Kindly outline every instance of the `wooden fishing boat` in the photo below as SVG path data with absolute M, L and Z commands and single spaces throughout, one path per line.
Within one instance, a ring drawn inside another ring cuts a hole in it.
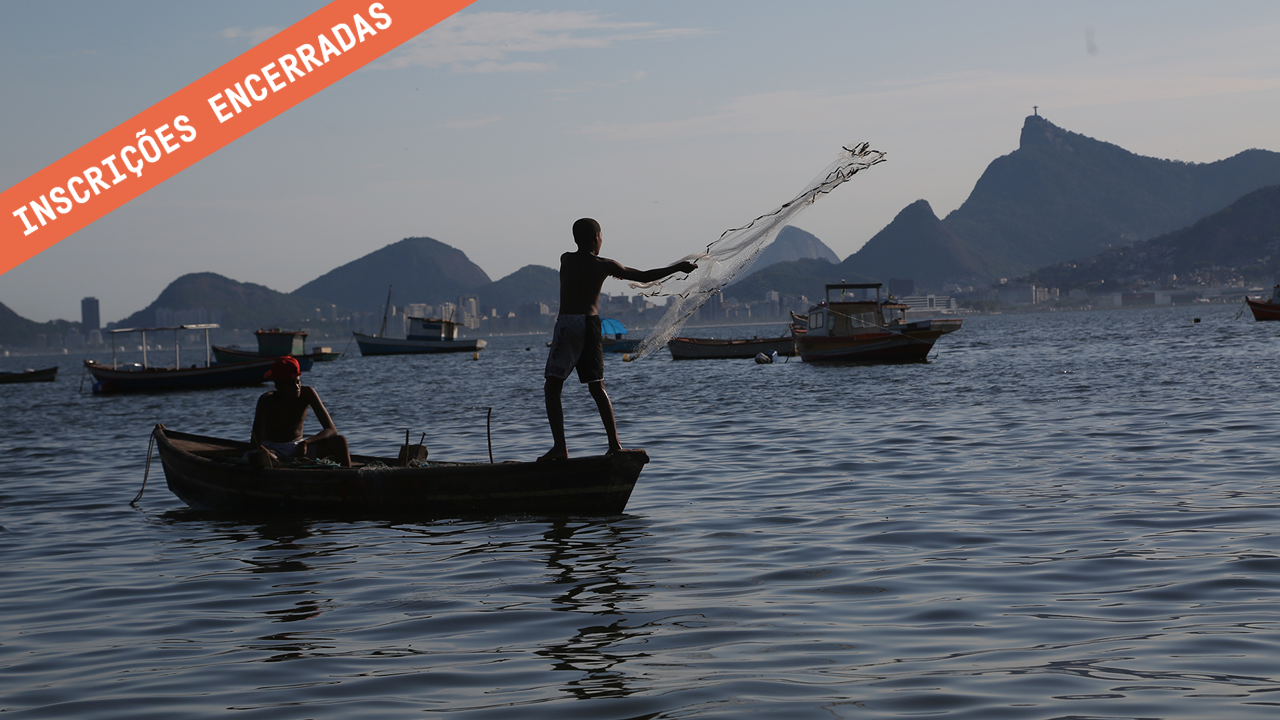
M 390 338 L 353 333 L 362 355 L 420 354 L 481 351 L 487 344 L 484 339 L 467 340 L 457 339 L 457 331 L 458 323 L 442 319 L 409 317 L 410 328 L 406 338 Z
M 243 459 L 249 443 L 176 432 L 157 424 L 152 433 L 170 491 L 193 508 L 245 513 L 402 517 L 421 520 L 462 517 L 493 517 L 509 515 L 560 516 L 604 516 L 622 514 L 648 456 L 644 450 L 628 450 L 610 455 L 543 462 L 503 462 L 499 463 L 426 461 L 404 468 L 398 459 L 353 455 L 351 468 L 300 465 L 266 469 L 254 467 Z
M 8 384 L 42 382 L 50 382 L 55 381 L 58 365 L 53 367 L 41 369 L 29 369 L 19 372 L 0 371 L 0 384 Z
M 1272 296 L 1268 299 L 1264 301 L 1246 297 L 1245 300 L 1256 321 L 1261 321 L 1280 320 L 1280 285 L 1276 285 L 1273 289 Z
M 309 334 L 304 331 L 273 329 L 258 329 L 254 334 L 259 347 L 256 352 L 236 347 L 211 346 L 215 362 L 224 363 L 247 362 L 262 359 L 270 359 L 288 355 L 298 360 L 302 372 L 310 371 L 315 361 L 329 359 L 323 356 L 329 348 L 313 347 L 313 353 L 305 352 L 305 339 Z
M 265 355 L 259 352 L 249 351 L 238 348 L 219 346 L 214 345 L 212 349 L 214 358 L 217 363 L 226 364 L 259 361 L 265 359 L 273 359 L 278 356 Z M 312 369 L 315 358 L 308 354 L 292 355 L 299 363 L 300 371 L 306 372 Z
M 115 329 L 110 331 L 112 342 L 112 361 L 109 365 L 91 360 L 84 360 L 85 370 L 94 377 L 93 393 L 144 392 L 255 385 L 265 382 L 264 374 L 270 369 L 274 360 L 270 358 L 253 361 L 228 364 L 214 364 L 210 362 L 209 330 L 218 328 L 219 324 L 199 324 L 168 327 Z M 174 331 L 174 364 L 171 368 L 148 365 L 146 333 L 159 331 Z M 182 367 L 179 340 L 179 332 L 192 330 L 205 330 L 205 364 Z M 140 333 L 142 337 L 142 363 L 119 364 L 116 360 L 116 335 L 122 333 Z
M 274 359 L 266 359 L 249 362 L 187 367 L 151 367 L 138 364 L 112 366 L 91 360 L 84 360 L 86 369 L 94 379 L 93 393 L 146 392 L 257 385 L 265 382 L 264 375 L 272 366 Z
M 794 356 L 798 354 L 795 336 L 788 334 L 787 336 L 772 338 L 724 339 L 680 337 L 672 339 L 667 345 L 673 360 L 700 359 L 751 359 L 762 353 L 768 357 L 775 352 L 780 356 Z
M 881 299 L 881 283 L 826 285 L 826 299 L 810 309 L 805 332 L 796 336 L 800 358 L 806 362 L 840 362 L 901 363 L 924 362 L 937 339 L 943 335 L 958 330 L 962 323 L 962 319 L 938 318 L 909 322 L 906 318 L 907 305 L 888 299 Z M 838 297 L 832 298 L 832 291 L 838 291 Z

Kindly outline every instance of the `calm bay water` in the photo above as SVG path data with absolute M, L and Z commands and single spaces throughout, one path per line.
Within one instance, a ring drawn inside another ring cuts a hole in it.
M 247 437 L 258 388 L 108 398 L 78 393 L 79 367 L 64 357 L 58 383 L 0 388 L 0 711 L 13 718 L 416 718 L 440 714 L 471 718 L 1274 718 L 1280 705 L 1280 452 L 1276 445 L 1280 323 L 1256 323 L 1231 306 L 976 317 L 938 344 L 930 364 L 875 367 L 652 359 L 630 364 L 610 356 L 606 374 L 625 446 L 647 448 L 652 458 L 623 517 L 556 521 L 524 518 L 403 524 L 312 519 L 262 523 L 192 512 L 166 490 L 157 461 L 137 508 L 151 425 L 219 436 Z M 494 459 L 530 459 L 550 446 L 541 404 L 542 338 L 495 338 L 481 356 L 344 358 L 307 374 L 357 453 L 394 453 L 407 429 L 439 459 L 486 460 L 485 407 L 492 407 Z M 599 453 L 606 444 L 587 391 L 571 382 L 565 395 L 571 453 Z M 1 369 L 43 365 L 38 359 L 6 359 Z

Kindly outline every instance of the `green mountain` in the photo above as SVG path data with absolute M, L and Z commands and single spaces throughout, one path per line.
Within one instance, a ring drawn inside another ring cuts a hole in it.
M 944 222 L 938 219 L 928 202 L 922 199 L 906 207 L 862 248 L 838 265 L 839 272 L 848 275 L 859 273 L 876 276 L 886 284 L 891 277 L 916 279 L 917 285 L 936 287 L 941 285 L 941 280 L 948 277 L 985 276 L 986 268 Z
M 470 261 L 462 251 L 428 237 L 413 237 L 396 242 L 339 267 L 297 288 L 290 295 L 363 311 L 381 311 L 386 301 L 389 286 L 393 286 L 392 305 L 403 305 L 415 303 L 437 304 L 457 301 L 459 295 L 476 293 L 477 288 L 490 284 L 491 280 L 482 269 Z
M 558 303 L 559 297 L 559 271 L 544 266 L 528 265 L 505 277 L 475 290 L 475 294 L 479 296 L 481 307 L 495 307 L 501 315 L 517 311 L 520 305 L 531 302 Z
M 176 313 L 204 310 L 206 314 L 205 322 L 217 322 L 225 329 L 256 329 L 262 327 L 283 327 L 296 328 L 306 324 L 313 325 L 317 303 L 312 300 L 279 292 L 261 285 L 239 282 L 214 273 L 205 272 L 181 276 L 164 289 L 156 299 L 145 308 L 116 323 L 117 327 L 142 327 L 195 322 L 195 320 L 164 319 L 156 312 L 166 310 Z
M 1197 164 L 1139 156 L 1114 145 L 1060 129 L 1042 117 L 1032 115 L 1024 121 L 1018 150 L 992 161 L 965 202 L 940 222 L 947 234 L 932 225 L 922 212 L 898 218 L 842 264 L 885 281 L 890 277 L 915 278 L 917 287 L 938 288 L 948 280 L 1014 277 L 1049 264 L 1092 256 L 1109 247 L 1147 239 L 1184 227 L 1261 187 L 1280 183 L 1280 153 L 1253 149 L 1214 163 Z M 891 227 L 901 219 L 920 233 L 917 246 L 904 245 L 909 233 Z
M 804 258 L 799 260 L 776 263 L 737 280 L 723 291 L 725 297 L 744 302 L 763 300 L 769 291 L 776 291 L 787 297 L 795 298 L 804 297 L 813 300 L 824 297 L 824 284 L 845 283 L 878 282 L 875 278 L 846 271 L 824 259 Z
M 1180 284 L 1191 283 L 1213 285 L 1235 282 L 1268 283 L 1280 275 L 1280 184 L 1249 193 L 1226 208 L 1201 219 L 1188 227 L 1148 240 L 1110 249 L 1086 260 L 1054 264 L 1031 273 L 1031 282 L 1065 289 L 1082 288 L 1101 283 L 1120 289 L 1137 285 L 1164 285 L 1174 276 Z

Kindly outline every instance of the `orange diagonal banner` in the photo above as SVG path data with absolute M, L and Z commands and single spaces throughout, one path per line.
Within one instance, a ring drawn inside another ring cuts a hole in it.
M 1 194 L 0 197 L 0 275 L 6 272 L 143 193 L 470 4 L 475 0 L 336 0 Z

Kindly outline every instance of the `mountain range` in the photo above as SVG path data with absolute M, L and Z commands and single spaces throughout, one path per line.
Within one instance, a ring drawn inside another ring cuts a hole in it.
M 1256 279 L 1280 274 L 1280 188 L 1280 153 L 1255 149 L 1212 163 L 1190 163 L 1139 156 L 1117 146 L 1059 128 L 1037 114 L 1024 119 L 1018 149 L 991 162 L 964 203 L 941 220 L 923 198 L 904 207 L 889 224 L 843 261 L 813 234 L 787 226 L 757 260 L 752 272 L 724 290 L 726 298 L 756 299 L 769 289 L 790 295 L 818 296 L 824 283 L 913 279 L 917 288 L 938 290 L 948 283 L 981 284 L 1009 277 L 1026 277 L 1058 288 L 1158 276 L 1192 277 L 1216 267 L 1231 266 Z M 558 271 L 531 264 L 495 282 L 461 250 L 429 237 L 411 236 L 333 269 L 289 293 L 208 273 L 185 274 L 169 285 L 152 304 L 117 323 L 122 326 L 155 324 L 157 309 L 218 311 L 224 327 L 250 328 L 297 323 L 329 303 L 342 313 L 380 311 L 391 285 L 393 304 L 456 302 L 460 295 L 477 295 L 481 305 L 505 314 L 528 302 L 558 302 Z M 37 332 L 63 332 L 79 324 L 60 320 L 40 324 L 23 318 L 0 304 L 0 345 L 30 344 Z
M 788 274 L 793 288 L 808 288 L 807 296 L 819 294 L 824 283 L 860 278 L 886 282 L 891 278 L 914 279 L 916 287 L 939 290 L 948 283 L 983 284 L 999 279 L 1028 276 L 1039 268 L 1098 255 L 1108 249 L 1146 240 L 1183 228 L 1232 204 L 1249 192 L 1280 183 L 1280 153 L 1252 148 L 1224 160 L 1200 164 L 1138 156 L 1120 147 L 1059 128 L 1039 115 L 1025 118 L 1018 149 L 991 162 L 964 203 L 941 220 L 924 199 L 910 204 L 859 250 L 831 269 L 815 264 L 786 271 L 774 265 L 749 278 L 751 285 L 768 285 L 771 277 Z M 739 290 L 739 299 L 755 299 Z

